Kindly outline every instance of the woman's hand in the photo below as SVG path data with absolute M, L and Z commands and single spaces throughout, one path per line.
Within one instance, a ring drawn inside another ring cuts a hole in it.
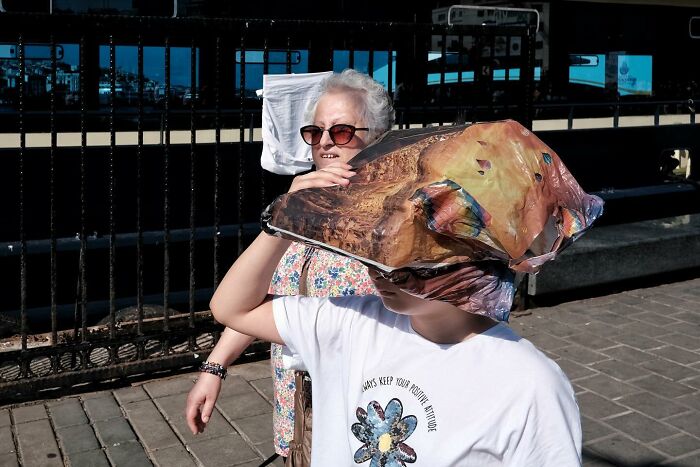
M 316 170 L 307 174 L 295 177 L 289 189 L 289 193 L 308 188 L 326 187 L 336 185 L 347 186 L 350 182 L 350 178 L 356 174 L 351 170 L 352 166 L 343 162 L 333 162 L 322 169 Z
M 201 372 L 195 385 L 190 391 L 187 398 L 185 413 L 187 424 L 193 434 L 202 433 L 210 419 L 221 389 L 222 381 L 219 376 L 203 372 Z

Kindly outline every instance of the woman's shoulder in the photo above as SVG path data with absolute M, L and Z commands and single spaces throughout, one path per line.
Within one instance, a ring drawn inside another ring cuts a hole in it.
M 296 295 L 299 291 L 299 282 L 301 278 L 301 271 L 304 260 L 305 245 L 295 242 L 293 242 L 280 260 L 273 274 L 269 290 L 271 294 L 282 295 Z
M 311 295 L 318 296 L 349 296 L 374 294 L 375 290 L 364 265 L 355 260 L 329 251 L 317 249 L 309 266 L 308 283 L 308 290 Z

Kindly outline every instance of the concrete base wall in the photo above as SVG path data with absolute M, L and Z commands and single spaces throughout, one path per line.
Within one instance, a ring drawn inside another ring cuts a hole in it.
M 561 254 L 556 260 L 546 264 L 538 274 L 530 274 L 528 278 L 528 294 L 533 296 L 547 293 L 564 291 L 634 278 L 691 268 L 700 267 L 700 213 L 676 217 L 594 228 Z

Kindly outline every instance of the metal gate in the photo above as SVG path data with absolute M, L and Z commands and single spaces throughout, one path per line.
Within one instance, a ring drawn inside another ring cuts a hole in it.
M 263 74 L 320 71 L 350 67 L 367 72 L 383 82 L 396 101 L 398 127 L 437 125 L 476 120 L 514 118 L 531 126 L 535 33 L 524 27 L 496 28 L 405 23 L 331 22 L 18 14 L 0 13 L 0 156 L 3 162 L 0 185 L 4 206 L 0 228 L 0 268 L 3 296 L 0 312 L 0 396 L 11 397 L 53 388 L 196 365 L 215 344 L 221 330 L 208 313 L 208 299 L 228 266 L 259 230 L 259 213 L 277 195 L 286 191 L 291 179 L 262 171 L 259 164 L 261 103 L 254 92 Z M 266 345 L 257 343 L 249 350 L 263 353 Z

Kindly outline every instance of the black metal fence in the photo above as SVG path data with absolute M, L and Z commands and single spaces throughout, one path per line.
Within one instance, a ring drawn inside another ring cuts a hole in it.
M 352 67 L 375 75 L 395 98 L 399 127 L 512 117 L 531 126 L 534 34 L 526 28 L 480 28 L 420 24 L 145 18 L 0 14 L 0 121 L 2 222 L 0 226 L 0 271 L 3 295 L 0 311 L 0 395 L 4 397 L 195 364 L 213 347 L 221 330 L 207 311 L 208 299 L 227 267 L 259 230 L 259 212 L 278 194 L 285 192 L 291 179 L 262 171 L 259 164 L 261 102 L 253 95 L 261 74 L 322 71 Z M 495 57 L 504 65 L 504 76 L 494 76 Z M 250 350 L 264 352 L 264 344 Z

